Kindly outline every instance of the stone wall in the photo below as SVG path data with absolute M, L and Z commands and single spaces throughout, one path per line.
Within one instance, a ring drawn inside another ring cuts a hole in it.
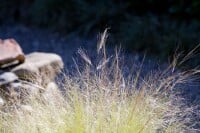
M 35 95 L 39 95 L 46 92 L 52 92 L 46 88 L 51 88 L 50 85 L 51 87 L 53 83 L 55 87 L 56 86 L 55 79 L 57 75 L 61 72 L 64 66 L 62 59 L 59 55 L 52 53 L 35 52 L 25 55 L 24 55 L 22 50 L 19 44 L 13 39 L 8 39 L 4 40 L 0 40 L 0 105 L 2 106 L 10 104 L 20 104 L 24 103 L 29 96 Z

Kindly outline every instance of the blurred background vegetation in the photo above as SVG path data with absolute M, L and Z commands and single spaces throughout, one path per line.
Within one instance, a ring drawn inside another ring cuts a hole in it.
M 121 45 L 130 52 L 134 51 L 141 52 L 145 52 L 165 58 L 169 56 L 178 46 L 181 51 L 189 51 L 200 43 L 200 0 L 162 0 L 164 1 L 156 0 L 128 0 L 124 1 L 120 0 L 47 0 L 1 0 L 0 7 L 0 24 L 5 24 L 22 23 L 28 25 L 32 25 L 49 29 L 56 32 L 62 33 L 66 35 L 75 34 L 81 36 L 89 36 L 101 32 L 106 28 L 110 28 L 109 32 L 110 34 L 112 44 L 119 44 Z M 199 64 L 199 54 L 196 59 L 192 61 L 196 64 Z

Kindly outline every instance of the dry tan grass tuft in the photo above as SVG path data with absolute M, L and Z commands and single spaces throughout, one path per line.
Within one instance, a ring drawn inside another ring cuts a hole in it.
M 119 54 L 116 50 L 114 57 L 106 57 L 105 43 L 107 36 L 107 29 L 103 34 L 97 50 L 97 54 L 103 53 L 104 55 L 96 65 L 90 59 L 82 50 L 78 52 L 87 65 L 85 65 L 85 69 L 80 70 L 77 65 L 77 75 L 76 73 L 72 76 L 66 74 L 63 84 L 62 92 L 56 89 L 56 86 L 51 86 L 52 91 L 50 96 L 47 95 L 43 96 L 33 97 L 29 99 L 29 105 L 22 108 L 17 108 L 11 112 L 1 112 L 0 129 L 5 132 L 28 133 L 44 132 L 51 133 L 64 133 L 68 132 L 73 133 L 81 133 L 85 132 L 90 133 L 112 132 L 125 133 L 151 133 L 158 132 L 175 133 L 195 131 L 192 126 L 188 126 L 188 123 L 191 123 L 190 113 L 194 110 L 181 105 L 184 105 L 173 92 L 179 86 L 191 79 L 189 78 L 200 71 L 197 70 L 178 72 L 173 71 L 175 64 L 170 65 L 166 70 L 161 73 L 157 72 L 143 78 L 139 76 L 142 69 L 137 71 L 137 74 L 133 75 L 131 74 L 125 77 L 120 66 Z

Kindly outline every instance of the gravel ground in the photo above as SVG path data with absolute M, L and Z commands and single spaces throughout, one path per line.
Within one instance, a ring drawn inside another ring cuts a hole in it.
M 97 36 L 94 37 L 94 39 L 90 39 L 75 37 L 70 37 L 70 39 L 65 39 L 67 38 L 55 33 L 51 33 L 50 31 L 46 30 L 39 29 L 34 27 L 28 27 L 21 25 L 13 25 L 11 26 L 7 25 L 5 26 L 0 26 L 0 38 L 3 39 L 10 38 L 14 38 L 21 46 L 25 54 L 36 51 L 43 52 L 50 52 L 58 54 L 62 57 L 65 64 L 65 68 L 69 70 L 73 65 L 74 64 L 72 58 L 77 56 L 76 52 L 80 47 L 85 49 L 89 55 L 93 56 L 96 51 Z M 181 90 L 184 97 L 185 97 L 187 101 L 191 102 L 195 102 L 195 104 L 199 105 L 200 97 L 200 83 L 198 82 L 196 83 L 191 83 L 185 86 L 183 90 Z M 157 61 L 154 59 L 149 59 L 147 58 L 144 63 L 143 67 L 143 71 L 142 75 L 145 75 L 153 70 L 159 70 L 161 71 L 163 67 L 166 67 L 166 64 L 158 65 Z M 130 54 L 125 54 L 124 59 L 126 63 L 127 70 L 130 70 L 132 66 L 130 66 L 130 60 L 136 64 L 141 64 L 141 61 L 143 57 L 138 55 L 139 54 L 132 54 L 128 53 Z M 110 47 L 109 51 L 114 51 Z M 198 115 L 197 120 L 200 120 L 200 118 Z M 198 108 L 197 112 L 198 111 L 200 113 Z

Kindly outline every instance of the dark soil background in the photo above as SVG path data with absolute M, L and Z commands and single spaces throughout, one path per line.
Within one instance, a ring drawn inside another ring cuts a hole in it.
M 125 1 L 117 0 L 95 0 L 97 1 L 89 0 L 2 0 L 0 6 L 0 25 L 16 25 L 16 23 L 25 25 L 29 27 L 35 26 L 41 28 L 47 29 L 60 34 L 65 38 L 69 38 L 74 41 L 77 41 L 77 38 L 96 38 L 96 34 L 102 32 L 107 28 L 109 28 L 110 37 L 108 45 L 113 46 L 120 45 L 128 52 L 146 53 L 149 55 L 165 60 L 171 57 L 176 49 L 185 54 L 200 43 L 200 0 L 166 0 L 161 2 L 158 0 L 129 0 Z M 192 59 L 194 60 L 188 62 L 188 66 L 195 67 L 200 64 L 199 55 Z M 33 49 L 38 48 L 37 44 L 35 44 Z M 29 51 L 26 46 L 23 50 Z M 33 33 L 36 29 L 31 29 Z M 50 42 L 48 47 L 52 47 Z M 85 43 L 80 44 L 84 47 Z M 74 35 L 76 39 L 73 39 Z

